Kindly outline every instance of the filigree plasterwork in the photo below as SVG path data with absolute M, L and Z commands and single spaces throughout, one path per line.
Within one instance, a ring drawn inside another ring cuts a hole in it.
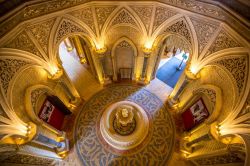
M 199 89 L 195 92 L 199 92 L 204 93 L 208 98 L 209 96 L 210 101 L 212 104 L 211 110 L 212 109 L 213 111 L 215 106 L 216 100 L 216 94 L 215 90 L 211 89 L 208 89 L 203 88 Z
M 37 3 L 27 7 L 25 7 L 24 12 L 24 18 L 32 18 L 37 16 L 41 16 L 42 14 L 46 14 L 63 9 L 74 6 L 80 4 L 84 2 L 86 2 L 86 0 L 75 0 L 71 1 L 65 0 L 55 0 L 51 1 L 45 1 L 41 3 Z
M 237 157 L 237 154 L 233 154 L 234 153 L 230 154 L 227 154 L 216 156 L 209 157 L 198 159 L 193 160 L 200 165 L 216 165 L 223 164 L 236 163 L 234 164 L 239 163 L 244 163 L 244 160 L 241 159 Z
M 65 36 L 68 34 L 73 33 L 80 32 L 84 32 L 86 31 L 82 28 L 81 28 L 71 21 L 67 20 L 63 20 L 59 26 L 56 37 L 56 43 L 60 40 Z
M 31 92 L 31 103 L 34 111 L 35 109 L 36 111 L 36 103 L 40 95 L 46 92 L 46 89 L 42 89 L 40 88 L 41 89 L 36 89 Z
M 9 157 L 2 161 L 2 162 L 7 163 L 24 164 L 31 165 L 29 164 L 36 165 L 51 165 L 54 160 L 52 159 L 45 158 L 32 156 L 28 155 L 21 154 L 17 154 L 13 156 L 11 156 Z
M 241 117 L 247 114 L 248 113 L 250 113 L 250 94 L 249 94 L 244 107 L 243 108 L 237 116 L 237 118 Z M 247 120 L 247 122 L 250 126 L 250 116 Z
M 243 90 L 245 81 L 248 74 L 247 72 L 248 70 L 247 66 L 248 62 L 248 60 L 247 56 L 241 56 L 239 57 L 235 57 L 227 58 L 217 61 L 216 64 L 218 64 L 222 66 L 228 70 L 232 75 L 236 82 L 238 88 L 239 94 Z
M 131 46 L 127 41 L 124 41 L 120 42 L 117 46 L 117 48 L 131 48 Z
M 209 48 L 205 55 L 205 57 L 208 56 L 213 53 L 224 49 L 237 47 L 241 47 L 241 45 L 235 40 L 226 32 L 222 30 L 218 35 L 212 44 Z
M 51 20 L 46 21 L 38 24 L 32 25 L 28 27 L 30 30 L 32 34 L 41 46 L 45 52 L 47 54 L 48 54 L 48 50 L 49 36 L 53 25 L 55 21 L 55 19 L 51 19 Z
M 32 53 L 42 58 L 43 58 L 40 52 L 32 41 L 29 37 L 25 31 L 22 32 L 15 37 L 11 42 L 7 43 L 4 47 L 9 48 L 13 48 L 18 49 Z
M 22 60 L 12 59 L 0 59 L 0 76 L 2 87 L 4 91 L 5 94 L 7 94 L 8 86 L 9 88 L 9 83 L 13 77 L 18 71 L 19 69 L 28 64 L 30 64 L 27 62 Z
M 191 41 L 191 37 L 187 24 L 184 20 L 181 20 L 173 24 L 164 30 L 164 32 L 176 33 L 186 38 L 189 43 L 193 43 Z
M 99 29 L 101 30 L 105 22 L 110 15 L 115 9 L 118 6 L 107 6 L 103 7 L 101 6 L 97 6 L 99 7 L 95 7 L 95 9 L 98 25 Z
M 194 26 L 198 40 L 199 46 L 198 51 L 199 55 L 207 44 L 209 40 L 217 29 L 218 29 L 219 25 L 215 23 L 214 24 L 207 21 L 204 21 L 197 19 L 192 18 L 191 20 L 193 25 L 194 25 Z
M 170 8 L 162 7 L 156 7 L 155 16 L 153 26 L 153 31 L 159 27 L 162 23 L 171 17 L 177 14 L 178 13 L 174 11 L 169 9 Z
M 153 13 L 153 9 L 152 5 L 148 6 L 144 5 L 146 6 L 130 6 L 136 13 L 138 15 L 145 26 L 148 31 L 150 26 L 150 21 Z
M 125 24 L 123 23 L 127 24 L 131 24 L 135 26 L 137 26 L 137 25 L 133 17 L 127 10 L 123 9 L 115 18 L 112 22 L 111 26 L 112 25 L 113 26 L 119 24 Z
M 93 15 L 91 7 L 89 7 L 79 10 L 69 13 L 71 15 L 79 19 L 88 25 L 95 34 L 96 32 L 94 22 Z

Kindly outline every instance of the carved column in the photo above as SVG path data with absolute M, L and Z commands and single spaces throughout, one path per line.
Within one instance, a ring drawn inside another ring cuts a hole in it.
M 97 50 L 95 48 L 94 57 L 94 62 L 96 69 L 97 74 L 99 82 L 102 84 L 106 83 L 105 82 L 105 75 L 103 67 L 103 61 L 102 61 L 105 55 L 105 53 L 107 50 L 106 46 L 105 48 L 104 48 Z
M 86 63 L 85 53 L 83 49 L 82 45 L 78 36 L 74 36 L 73 40 L 74 42 L 75 47 L 81 63 L 83 64 Z
M 144 53 L 144 58 L 142 70 L 140 80 L 145 81 L 146 74 L 147 70 L 148 62 L 150 55 L 150 53 Z
M 74 85 L 67 75 L 65 71 L 63 71 L 63 68 L 60 64 L 59 66 L 59 70 L 57 72 L 54 76 L 50 76 L 49 78 L 56 81 L 61 84 L 64 88 L 64 89 L 68 95 L 70 99 L 69 104 L 70 102 L 70 106 L 67 106 L 72 110 L 76 107 L 81 103 L 81 99 L 79 94 Z
M 32 141 L 32 142 L 46 147 L 51 149 L 51 151 L 56 151 L 54 152 L 58 154 L 57 155 L 61 157 L 65 157 L 66 154 L 69 150 L 69 142 L 67 138 L 66 137 L 66 133 L 64 132 L 59 133 L 61 134 L 56 135 L 47 129 L 41 126 L 39 126 L 37 130 L 37 134 L 36 135 Z
M 67 49 L 68 52 L 69 50 L 69 52 L 73 50 L 73 46 L 71 42 L 70 38 L 66 38 L 64 41 L 64 43 Z
M 155 61 L 154 72 L 153 70 L 152 79 L 154 79 L 155 78 L 158 67 L 161 60 L 161 57 L 164 55 L 166 47 L 167 47 L 166 41 L 165 39 L 162 45 L 163 46 L 158 47 L 159 50 Z
M 104 84 L 108 84 L 112 82 L 111 81 L 109 77 L 108 77 L 106 72 L 105 71 L 105 67 L 104 69 L 105 63 L 105 59 L 108 55 L 108 52 L 100 54 L 98 54 L 100 66 L 101 72 L 102 70 L 103 82 Z
M 182 74 L 173 90 L 169 97 L 167 101 L 168 105 L 173 108 L 179 101 L 178 101 L 180 96 L 184 89 L 190 81 L 194 80 L 198 78 L 199 78 L 199 77 L 198 73 L 197 75 L 192 74 L 188 69 L 188 66 Z

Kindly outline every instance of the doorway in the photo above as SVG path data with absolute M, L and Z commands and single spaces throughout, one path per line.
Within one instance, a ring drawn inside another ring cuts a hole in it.
M 173 36 L 169 36 L 171 37 L 166 38 L 164 43 L 163 46 L 164 49 L 162 51 L 159 64 L 156 73 L 156 78 L 158 79 L 167 85 L 172 88 L 174 88 L 184 70 L 185 70 L 186 64 L 189 58 L 189 49 L 188 44 L 184 40 L 179 37 Z

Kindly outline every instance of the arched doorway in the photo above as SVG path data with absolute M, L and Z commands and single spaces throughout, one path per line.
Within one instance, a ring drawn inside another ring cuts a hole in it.
M 174 88 L 185 68 L 190 55 L 190 51 L 191 51 L 189 43 L 180 37 L 176 35 L 173 35 L 166 37 L 159 52 L 158 62 L 156 66 L 155 73 L 155 77 L 164 83 L 168 86 L 172 88 Z
M 59 45 L 58 51 L 60 60 L 66 74 L 69 78 L 82 98 L 85 99 L 89 98 L 92 94 L 91 92 L 86 90 L 90 89 L 95 89 L 99 90 L 100 89 L 99 84 L 96 78 L 97 76 L 90 48 L 91 46 L 87 39 L 84 38 L 78 35 L 73 35 L 64 39 Z

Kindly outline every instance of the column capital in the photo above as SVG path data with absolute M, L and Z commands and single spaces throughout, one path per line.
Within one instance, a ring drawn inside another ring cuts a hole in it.
M 107 50 L 107 47 L 105 46 L 101 48 L 96 48 L 95 46 L 94 51 L 98 54 L 96 55 L 103 56 L 104 56 Z
M 221 129 L 221 125 L 216 121 L 210 125 L 210 133 L 214 139 L 225 144 L 230 144 L 233 138 L 232 139 L 232 134 L 231 136 L 227 135 L 223 136 L 223 134 L 222 136 L 220 131 Z
M 55 68 L 53 71 L 53 73 L 48 73 L 48 78 L 52 80 L 58 80 L 60 77 L 61 79 L 61 77 L 64 73 L 63 68 L 61 64 L 57 64 L 57 67 L 53 67 Z
M 195 80 L 200 78 L 200 73 L 195 74 L 191 72 L 192 71 L 188 68 L 186 68 L 185 71 L 185 75 L 186 75 L 188 80 Z
M 36 124 L 32 123 L 33 122 L 28 122 L 27 125 L 27 132 L 26 137 L 17 137 L 15 140 L 16 144 L 20 145 L 23 144 L 24 144 L 31 141 L 35 136 L 37 133 L 37 128 Z

